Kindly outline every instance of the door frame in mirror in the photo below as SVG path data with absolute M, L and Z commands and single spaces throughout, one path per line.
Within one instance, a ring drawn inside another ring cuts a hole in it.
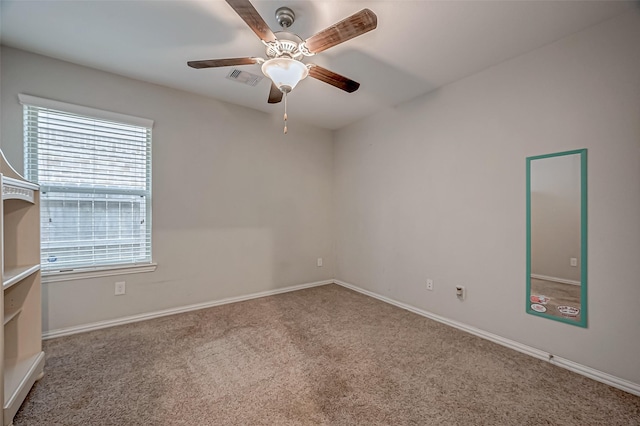
M 581 327 L 587 328 L 587 314 L 588 310 L 587 295 L 587 283 L 588 279 L 587 272 L 587 164 L 587 149 L 574 150 L 542 155 L 532 156 L 526 158 L 526 254 L 527 258 L 526 267 L 526 312 L 530 314 Z M 537 160 L 547 158 L 571 155 L 580 154 L 580 208 L 581 212 L 580 217 L 580 232 L 581 242 L 580 253 L 580 320 L 577 321 L 559 316 L 551 315 L 545 312 L 540 312 L 534 311 L 531 307 L 531 191 L 531 162 Z

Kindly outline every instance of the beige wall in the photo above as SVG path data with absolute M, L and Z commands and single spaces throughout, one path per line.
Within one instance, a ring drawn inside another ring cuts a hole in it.
M 2 148 L 11 163 L 22 171 L 22 109 L 16 96 L 21 93 L 153 119 L 153 258 L 159 265 L 155 272 L 115 277 L 44 284 L 43 331 L 237 296 L 332 278 L 334 274 L 331 222 L 332 164 L 332 133 L 291 121 L 289 135 L 282 136 L 282 124 L 262 113 L 195 95 L 3 47 L 1 64 L 2 116 Z M 127 295 L 114 297 L 114 282 L 123 280 L 127 282 Z M 316 267 L 317 257 L 324 257 L 324 267 Z
M 25 93 L 154 119 L 154 258 L 159 264 L 157 272 L 127 276 L 127 296 L 113 297 L 113 283 L 121 277 L 47 284 L 44 288 L 44 330 L 49 330 L 329 278 L 337 278 L 443 316 L 509 338 L 640 384 L 639 310 L 640 242 L 640 129 L 637 124 L 640 113 L 640 19 L 637 14 L 616 19 L 497 66 L 355 124 L 336 133 L 332 149 L 331 133 L 298 123 L 284 139 L 279 126 L 264 114 L 202 97 L 10 49 L 2 49 L 2 146 L 10 160 L 20 168 L 22 157 L 21 113 L 16 94 Z M 589 328 L 583 329 L 525 314 L 525 157 L 576 148 L 589 149 Z M 468 287 L 467 299 L 461 303 L 454 295 L 455 284 Z M 424 290 L 427 277 L 435 280 L 434 292 Z M 325 268 L 315 267 L 315 258 L 325 257 Z M 331 262 L 334 242 L 338 264 Z M 335 223 L 331 224 L 331 208 L 336 210 Z
M 494 333 L 640 384 L 640 308 L 640 261 L 640 124 L 640 11 L 609 21 L 499 65 L 361 121 L 337 132 L 335 143 L 335 185 L 337 278 L 442 316 Z M 588 148 L 589 322 L 586 329 L 525 314 L 525 158 L 529 156 L 581 148 Z M 460 302 L 454 293 L 454 285 L 467 286 L 467 300 Z M 424 290 L 427 277 L 435 280 L 434 292 Z

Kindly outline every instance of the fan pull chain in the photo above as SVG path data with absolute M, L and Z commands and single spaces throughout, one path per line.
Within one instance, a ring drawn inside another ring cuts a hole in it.
M 288 130 L 287 125 L 287 94 L 288 93 L 284 92 L 284 134 L 287 134 Z

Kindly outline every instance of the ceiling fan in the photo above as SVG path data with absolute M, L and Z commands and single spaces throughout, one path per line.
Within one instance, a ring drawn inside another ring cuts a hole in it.
M 262 72 L 272 80 L 268 103 L 278 103 L 285 99 L 284 132 L 287 133 L 286 95 L 293 90 L 300 81 L 309 76 L 350 93 L 359 89 L 359 83 L 315 64 L 304 64 L 302 60 L 377 28 L 377 17 L 370 9 L 364 9 L 323 30 L 303 41 L 298 35 L 285 31 L 295 21 L 295 13 L 285 6 L 276 10 L 276 18 L 283 30 L 274 34 L 249 0 L 225 0 L 262 41 L 266 48 L 267 59 L 254 57 L 201 60 L 187 62 L 188 66 L 196 69 L 257 64 L 262 65 Z

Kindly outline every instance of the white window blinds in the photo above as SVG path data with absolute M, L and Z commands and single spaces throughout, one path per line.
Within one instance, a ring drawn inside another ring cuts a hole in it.
M 24 108 L 25 171 L 26 178 L 41 185 L 41 255 L 42 269 L 46 272 L 96 268 L 114 265 L 127 265 L 151 262 L 151 121 L 148 126 L 128 123 L 75 113 L 83 107 L 70 106 L 64 110 L 54 109 L 50 106 L 65 108 L 65 104 L 29 97 L 21 97 Z M 111 118 L 118 114 L 85 109 L 90 113 Z

